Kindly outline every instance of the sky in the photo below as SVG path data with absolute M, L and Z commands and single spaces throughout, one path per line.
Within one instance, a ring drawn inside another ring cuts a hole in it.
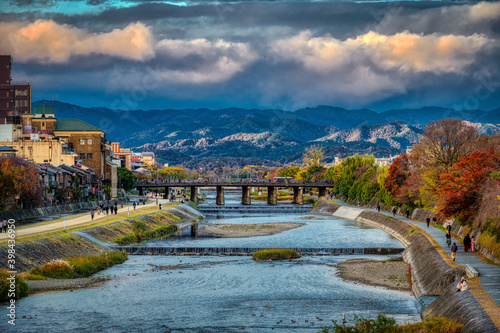
M 368 108 L 377 111 L 428 106 L 450 107 L 458 110 L 477 109 L 489 110 L 500 107 L 500 2 L 436 1 L 246 1 L 54 0 L 4 0 L 0 13 L 0 54 L 11 54 L 14 59 L 13 80 L 29 80 L 32 86 L 32 100 L 52 99 L 88 107 L 99 106 L 115 109 L 129 110 L 203 108 L 216 109 L 229 107 L 294 110 L 321 105 L 329 105 L 352 109 Z

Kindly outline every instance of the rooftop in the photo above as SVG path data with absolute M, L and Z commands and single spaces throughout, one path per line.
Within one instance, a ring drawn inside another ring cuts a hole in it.
M 96 131 L 103 132 L 102 130 L 96 127 L 82 121 L 78 119 L 58 119 L 56 122 L 55 131 Z

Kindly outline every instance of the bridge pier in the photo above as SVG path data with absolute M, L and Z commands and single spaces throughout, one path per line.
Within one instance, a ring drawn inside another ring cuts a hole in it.
M 164 187 L 164 194 L 163 199 L 169 199 L 169 187 Z
M 327 194 L 327 188 L 323 187 L 319 188 L 318 189 L 319 195 L 318 193 L 318 198 L 323 197 L 325 197 Z
M 143 187 L 139 187 L 139 196 L 143 196 L 144 194 L 144 188 Z
M 216 186 L 216 204 L 219 205 L 224 205 L 225 203 L 224 192 L 224 188 L 221 186 Z
M 197 190 L 198 190 L 196 186 L 190 186 L 191 191 L 190 200 L 194 202 L 194 203 L 198 203 L 198 195 Z
M 250 205 L 251 203 L 251 188 L 247 186 L 242 186 L 242 205 Z
M 268 191 L 267 204 L 270 205 L 277 205 L 277 187 L 273 186 L 268 186 Z
M 293 204 L 302 205 L 303 203 L 303 188 L 295 187 L 293 189 L 294 194 L 293 199 Z

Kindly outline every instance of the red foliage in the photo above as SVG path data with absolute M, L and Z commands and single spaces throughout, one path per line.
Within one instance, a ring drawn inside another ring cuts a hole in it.
M 407 154 L 403 153 L 395 159 L 395 161 L 391 164 L 387 178 L 385 180 L 385 188 L 394 198 L 399 194 L 400 190 L 404 185 L 406 181 L 409 176 L 409 163 Z
M 496 149 L 492 147 L 484 151 L 476 151 L 461 158 L 453 167 L 449 172 L 441 175 L 442 187 L 439 192 L 439 197 L 438 206 L 439 212 L 448 218 L 453 217 L 457 218 L 463 223 L 469 221 L 477 212 L 480 206 L 481 193 L 480 192 L 485 181 L 492 171 L 498 170 L 500 163 L 500 152 Z

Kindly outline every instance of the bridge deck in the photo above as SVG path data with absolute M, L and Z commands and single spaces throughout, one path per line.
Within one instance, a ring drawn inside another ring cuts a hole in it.
M 207 187 L 214 187 L 218 186 L 227 187 L 240 187 L 244 186 L 255 187 L 268 187 L 272 186 L 277 187 L 311 187 L 316 188 L 320 187 L 325 188 L 332 188 L 335 184 L 332 182 L 307 182 L 309 181 L 276 182 L 262 181 L 258 182 L 244 181 L 232 182 L 220 181 L 198 182 L 194 182 L 184 181 L 180 182 L 158 181 L 151 181 L 153 182 L 141 183 L 139 182 L 135 183 L 135 187 Z

